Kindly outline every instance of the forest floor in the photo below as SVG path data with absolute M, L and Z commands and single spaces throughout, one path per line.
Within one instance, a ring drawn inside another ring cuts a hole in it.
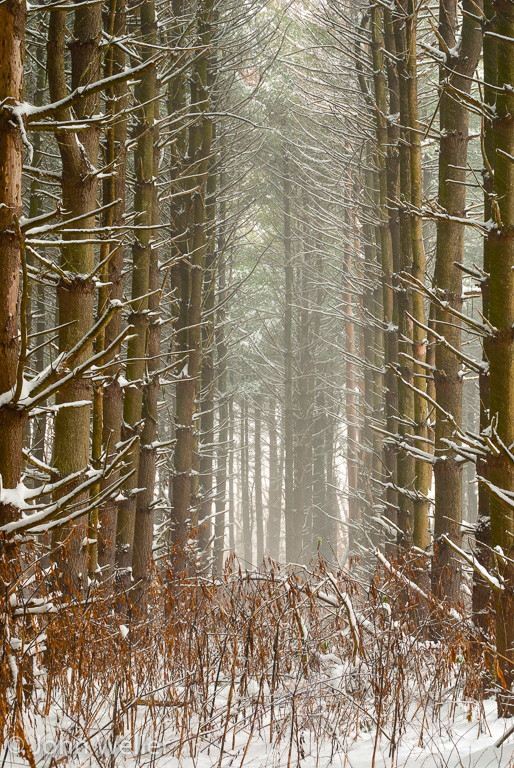
M 194 749 L 186 748 L 179 756 L 181 736 L 174 728 L 161 722 L 156 730 L 149 726 L 146 712 L 140 712 L 136 724 L 136 736 L 117 739 L 114 749 L 99 719 L 93 732 L 82 738 L 76 733 L 76 722 L 65 724 L 56 711 L 43 721 L 36 722 L 32 738 L 33 761 L 19 753 L 24 751 L 21 741 L 11 740 L 3 746 L 2 765 L 11 768 L 34 765 L 49 768 L 59 765 L 79 768 L 125 766 L 129 768 L 169 768 L 173 766 L 184 768 L 228 768 L 233 766 L 251 768 L 283 768 L 287 766 L 307 768 L 373 768 L 489 768 L 514 766 L 514 736 L 499 744 L 514 722 L 497 718 L 495 701 L 484 702 L 484 712 L 480 718 L 469 717 L 469 705 L 461 703 L 443 705 L 437 721 L 427 722 L 413 712 L 413 717 L 396 745 L 387 736 L 387 725 L 377 739 L 376 727 L 361 729 L 358 722 L 345 723 L 346 734 L 320 740 L 307 722 L 292 739 L 285 737 L 269 741 L 269 725 L 263 720 L 254 730 L 242 718 L 229 735 L 229 743 L 221 755 L 219 745 L 221 734 L 214 729 L 207 735 L 194 736 Z
M 369 589 L 343 572 L 331 573 L 322 564 L 312 569 L 271 567 L 244 575 L 235 566 L 219 580 L 198 577 L 173 583 L 158 578 L 142 621 L 141 612 L 113 610 L 112 599 L 100 590 L 70 604 L 54 605 L 51 616 L 42 613 L 21 623 L 19 604 L 10 631 L 10 685 L 1 693 L 3 740 L 0 750 L 0 767 L 64 768 L 113 768 L 117 766 L 159 768 L 316 768 L 330 766 L 345 768 L 514 768 L 514 720 L 497 718 L 493 675 L 485 675 L 493 663 L 474 638 L 464 614 L 416 602 L 416 592 L 387 573 L 378 573 Z

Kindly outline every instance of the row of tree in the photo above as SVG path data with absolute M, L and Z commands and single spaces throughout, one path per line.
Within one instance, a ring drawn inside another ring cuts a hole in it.
M 83 591 L 89 579 L 115 580 L 117 590 L 144 604 L 155 556 L 169 558 L 176 572 L 199 564 L 221 570 L 225 549 L 236 547 L 235 526 L 241 529 L 241 552 L 248 564 L 260 562 L 264 552 L 294 560 L 317 551 L 334 554 L 337 531 L 336 474 L 338 435 L 336 399 L 319 338 L 330 325 L 316 308 L 323 306 L 323 233 L 309 222 L 323 210 L 322 197 L 299 215 L 314 187 L 289 138 L 290 116 L 276 93 L 265 93 L 267 73 L 281 70 L 276 61 L 284 42 L 279 29 L 282 15 L 257 5 L 242 10 L 225 4 L 101 4 L 26 7 L 23 2 L 4 8 L 6 40 L 19 53 L 3 57 L 3 203 L 2 360 L 0 388 L 0 521 L 8 567 L 19 557 L 19 545 L 32 540 L 37 557 L 53 560 L 58 581 L 72 591 Z M 238 316 L 246 300 L 245 286 L 253 274 L 273 280 L 279 272 L 274 304 L 262 289 L 262 306 L 254 310 L 258 323 L 265 303 L 270 309 L 268 336 L 276 375 L 266 383 L 257 369 L 269 363 L 268 351 L 253 340 L 255 325 Z M 255 523 L 258 534 L 256 553 L 252 554 L 248 428 L 248 404 L 255 410 Z M 270 451 L 267 476 L 258 469 L 264 402 L 268 404 Z M 264 544 L 263 482 L 268 495 L 268 536 Z M 270 195 L 257 188 L 264 167 Z M 234 522 L 234 488 L 242 499 Z
M 16 0 L 1 5 L 0 264 L 0 523 L 6 580 L 13 578 L 21 551 L 53 561 L 60 586 L 80 593 L 89 579 L 102 579 L 144 607 L 156 561 L 168 560 L 177 573 L 197 567 L 221 572 L 227 549 L 238 551 L 248 565 L 259 566 L 264 554 L 294 562 L 321 554 L 344 561 L 356 554 L 370 572 L 376 546 L 391 557 L 408 558 L 421 588 L 454 605 L 461 601 L 462 560 L 474 567 L 473 610 L 482 641 L 489 637 L 491 593 L 495 594 L 498 665 L 507 690 L 513 681 L 514 430 L 512 184 L 514 130 L 511 124 L 513 7 L 509 0 L 444 0 L 272 5 L 219 2 L 94 2 L 30 6 Z M 469 481 L 478 482 L 478 521 L 470 554 L 462 535 Z M 464 391 L 472 404 L 463 412 Z
M 134 579 L 143 595 L 148 579 L 153 547 L 156 468 L 171 441 L 174 447 L 172 536 L 179 560 L 184 556 L 192 493 L 195 399 L 201 356 L 203 291 L 209 292 L 214 249 L 213 208 L 221 151 L 213 146 L 213 113 L 230 89 L 231 69 L 241 59 L 218 41 L 237 16 L 233 9 L 223 20 L 212 3 L 166 5 L 144 2 L 128 8 L 124 2 L 82 4 L 28 8 L 18 1 L 2 9 L 2 237 L 0 461 L 0 523 L 10 543 L 28 531 L 42 535 L 65 581 L 71 589 L 83 588 L 88 574 L 110 576 L 116 566 L 118 584 L 125 589 Z M 158 442 L 158 421 L 169 404 L 159 400 L 160 379 L 173 375 L 174 395 L 173 438 Z M 30 507 L 33 513 L 28 520 L 19 511 Z M 224 56 L 228 63 L 223 71 L 217 66 Z
M 415 563 L 420 551 L 431 552 L 430 587 L 437 597 L 454 604 L 462 602 L 462 561 L 474 568 L 473 613 L 483 641 L 488 635 L 494 593 L 496 638 L 501 682 L 508 692 L 513 679 L 512 566 L 512 363 L 512 155 L 511 90 L 513 79 L 511 51 L 514 16 L 513 3 L 441 0 L 437 6 L 400 0 L 391 4 L 369 3 L 353 36 L 363 104 L 367 106 L 369 138 L 366 151 L 374 228 L 362 230 L 370 275 L 380 273 L 367 297 L 371 343 L 366 345 L 369 386 L 382 395 L 380 409 L 373 410 L 371 396 L 361 427 L 374 455 L 369 468 L 371 499 L 359 514 L 385 519 L 397 532 L 389 551 L 410 553 L 420 586 L 430 586 L 425 560 Z M 478 520 L 470 552 L 463 538 L 463 470 L 466 461 L 475 464 L 478 487 Z M 474 380 L 478 389 L 479 429 L 463 417 L 463 383 Z M 430 145 L 435 146 L 439 174 L 432 193 Z M 509 697 L 500 698 L 500 713 L 512 712 Z M 476 246 L 466 229 L 478 231 L 484 244 Z M 426 267 L 433 241 L 433 268 Z M 438 84 L 430 82 L 436 65 Z M 470 301 L 481 296 L 480 308 Z

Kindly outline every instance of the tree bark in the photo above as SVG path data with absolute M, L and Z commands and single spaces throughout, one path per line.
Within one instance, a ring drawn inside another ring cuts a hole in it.
M 10 108 L 15 107 L 23 101 L 26 8 L 24 0 L 14 1 L 0 5 L 0 100 L 2 107 L 0 114 L 0 249 L 1 253 L 0 308 L 0 396 L 10 391 L 19 397 L 17 382 L 20 349 L 19 342 L 19 276 L 22 259 L 23 244 L 17 223 L 22 213 L 22 181 L 23 147 L 21 126 L 11 117 Z M 15 401 L 0 406 L 0 474 L 3 489 L 15 489 L 21 479 L 23 438 L 25 425 L 25 413 L 17 407 Z M 4 525 L 19 516 L 19 509 L 0 498 L 0 524 Z
M 514 36 L 514 5 L 506 0 L 494 0 L 497 28 L 497 92 L 493 126 L 494 134 L 494 190 L 497 207 L 497 216 L 489 235 L 488 249 L 490 260 L 490 297 L 489 301 L 490 321 L 495 330 L 488 343 L 490 367 L 490 413 L 493 441 L 499 451 L 488 455 L 488 477 L 492 491 L 490 502 L 491 543 L 497 568 L 504 581 L 505 590 L 496 594 L 496 639 L 498 654 L 497 663 L 505 689 L 500 688 L 497 696 L 499 716 L 510 717 L 514 714 L 512 691 L 514 677 L 514 516 L 512 507 L 493 490 L 497 487 L 509 493 L 514 492 L 514 463 L 508 450 L 514 443 L 514 168 L 511 158 L 514 153 L 514 96 L 512 90 L 514 79 L 514 59 L 509 47 Z
M 251 512 L 250 497 L 249 458 L 249 428 L 248 403 L 244 398 L 241 404 L 241 448 L 240 452 L 241 460 L 241 510 L 243 542 L 243 554 L 245 567 L 251 568 L 253 563 L 252 558 Z
M 95 249 L 88 234 L 67 233 L 65 228 L 62 239 L 76 242 L 61 247 L 61 265 L 68 277 L 60 283 L 57 293 L 59 319 L 59 352 L 68 351 L 90 331 L 94 317 L 94 286 L 92 278 L 83 277 L 92 274 L 95 264 Z M 90 127 L 81 133 L 81 142 L 77 142 L 74 134 L 55 133 L 62 160 L 62 189 L 63 207 L 72 217 L 87 216 L 81 222 L 81 230 L 94 230 L 98 179 L 95 169 L 98 163 L 99 127 Z M 88 468 L 90 452 L 90 404 L 77 407 L 61 407 L 56 414 L 53 464 L 62 477 Z M 94 5 L 75 9 L 73 40 L 71 46 L 72 89 L 97 81 L 100 74 L 101 7 Z M 52 542 L 56 561 L 63 576 L 62 583 L 74 591 L 83 587 L 87 570 L 87 521 L 80 518 L 78 522 L 64 525 L 53 533 Z M 48 45 L 48 68 L 50 97 L 52 101 L 58 101 L 67 95 L 65 70 L 66 10 L 53 10 L 50 14 Z M 87 378 L 79 378 L 61 387 L 56 397 L 57 405 L 65 406 L 69 403 L 91 401 L 91 384 Z M 80 101 L 75 108 L 78 119 L 89 117 L 97 111 L 99 100 L 98 93 Z M 92 350 L 89 343 L 77 361 L 79 365 L 89 358 Z M 55 112 L 57 120 L 70 119 L 69 109 L 60 109 Z
M 138 119 L 136 130 L 137 141 L 134 157 L 135 176 L 134 195 L 134 208 L 137 213 L 132 255 L 131 311 L 128 322 L 134 329 L 127 348 L 126 377 L 129 383 L 125 389 L 123 407 L 124 436 L 141 435 L 143 408 L 143 383 L 145 379 L 148 349 L 150 273 L 154 194 L 154 154 L 153 139 L 155 115 L 156 78 L 154 69 L 150 69 L 141 76 L 137 86 L 135 95 L 140 106 L 137 113 Z M 139 485 L 141 448 L 138 442 L 132 452 L 130 460 L 130 475 L 124 485 L 125 500 L 121 502 L 118 512 L 116 539 L 116 562 L 118 586 L 123 592 L 133 585 L 133 554 L 135 533 L 137 496 L 135 492 Z M 140 34 L 142 39 L 150 41 L 155 39 L 156 20 L 154 3 L 146 1 L 139 7 Z M 152 54 L 150 49 L 143 45 L 143 55 L 147 57 Z
M 201 354 L 202 287 L 206 246 L 206 188 L 211 150 L 213 121 L 208 114 L 210 101 L 208 82 L 209 58 L 213 4 L 212 0 L 207 0 L 198 13 L 197 28 L 198 42 L 205 53 L 196 61 L 191 86 L 191 97 L 192 109 L 198 113 L 198 118 L 189 130 L 188 145 L 188 188 L 185 195 L 184 204 L 189 212 L 188 233 L 188 262 L 183 261 L 181 265 L 182 278 L 181 297 L 182 307 L 179 323 L 179 346 L 184 362 L 181 377 L 177 382 L 176 395 L 177 403 L 176 426 L 175 471 L 173 482 L 174 520 L 175 524 L 174 537 L 177 570 L 182 570 L 184 566 L 191 518 L 192 485 L 192 475 L 194 460 L 194 434 L 195 394 L 201 367 Z
M 399 504 L 398 519 L 399 531 L 397 541 L 398 547 L 405 552 L 409 550 L 412 544 L 414 512 L 415 461 L 408 449 L 408 435 L 412 432 L 415 422 L 413 383 L 413 374 L 411 362 L 412 352 L 413 324 L 408 315 L 412 315 L 412 292 L 403 284 L 398 284 L 398 318 L 399 356 L 398 370 L 400 377 L 398 384 L 398 433 L 401 444 L 398 455 L 398 500 Z M 407 85 L 409 76 L 407 68 L 407 45 L 405 21 L 405 0 L 395 12 L 394 25 L 395 42 L 398 61 L 400 131 L 399 146 L 400 182 L 400 205 L 399 216 L 400 238 L 400 271 L 411 275 L 413 258 L 411 234 L 411 219 L 409 209 L 412 194 L 411 185 L 411 156 L 409 122 L 409 102 Z
M 225 240 L 224 234 L 225 224 L 225 204 L 223 201 L 220 205 L 220 218 L 218 242 L 218 250 L 220 257 L 218 272 L 218 309 L 216 315 L 215 340 L 216 346 L 216 387 L 219 404 L 218 411 L 218 434 L 216 480 L 215 515 L 213 558 L 213 571 L 218 574 L 222 573 L 225 544 L 227 499 L 227 468 L 230 434 L 229 397 L 227 390 L 228 379 L 227 374 L 227 356 L 228 352 L 225 334 L 226 312 L 224 303 L 227 298 Z M 226 184 L 222 173 L 220 180 L 222 190 Z
M 479 561 L 488 571 L 491 567 L 491 540 L 490 495 L 485 483 L 479 482 L 478 491 L 478 515 L 475 532 L 476 554 Z M 493 119 L 483 118 L 482 125 L 483 138 L 482 139 L 484 200 L 484 221 L 492 220 L 494 216 L 492 197 L 494 190 L 494 173 L 495 157 Z M 478 630 L 479 650 L 489 634 L 489 616 L 492 599 L 489 586 L 475 570 L 473 576 L 473 595 L 472 602 L 473 620 Z M 490 34 L 483 37 L 484 103 L 493 110 L 496 101 L 497 69 L 497 39 Z M 480 401 L 479 420 L 480 434 L 489 428 L 490 420 L 489 373 L 489 341 L 486 336 L 483 341 L 482 369 L 479 374 L 479 397 Z M 484 240 L 483 261 L 484 276 L 481 281 L 482 303 L 482 311 L 485 318 L 490 318 L 489 294 L 490 284 L 491 242 L 489 238 Z M 484 0 L 484 11 L 486 18 L 485 32 L 496 32 L 496 18 L 493 0 Z M 476 473 L 479 478 L 488 479 L 488 466 L 487 457 L 478 456 L 476 464 Z
M 294 280 L 291 223 L 291 182 L 287 150 L 284 146 L 282 177 L 284 267 L 285 285 L 284 348 L 284 402 L 285 478 L 285 513 L 286 535 L 286 562 L 295 562 L 299 557 L 302 545 L 301 538 L 301 523 L 297 520 L 294 495 L 294 420 L 293 397 L 293 307 L 293 278 Z
M 266 550 L 270 557 L 278 562 L 280 555 L 281 508 L 281 501 L 279 488 L 278 437 L 276 419 L 276 413 L 275 400 L 271 398 L 269 404 L 268 418 L 269 440 L 269 482 L 268 505 L 267 538 L 267 545 Z
M 159 193 L 157 184 L 160 164 L 159 132 L 156 124 L 159 119 L 159 98 L 160 84 L 154 71 L 155 84 L 154 123 L 151 133 L 153 156 L 152 160 L 153 174 L 150 187 L 151 195 L 151 205 L 149 213 L 150 226 L 156 226 L 155 230 L 149 229 L 150 241 L 149 271 L 148 328 L 146 355 L 147 359 L 143 391 L 142 408 L 143 423 L 141 432 L 138 474 L 138 487 L 143 490 L 136 496 L 135 530 L 133 556 L 134 601 L 144 615 L 147 606 L 153 561 L 154 512 L 158 433 L 158 401 L 160 385 L 159 377 L 161 344 L 160 302 L 161 296 L 159 250 L 156 241 L 157 228 L 160 220 L 159 209 Z M 157 20 L 155 10 L 149 9 L 148 18 L 142 26 L 143 39 L 154 45 L 158 43 L 157 28 Z
M 359 399 L 358 382 L 355 367 L 355 362 L 357 358 L 356 333 L 355 319 L 352 305 L 353 301 L 350 285 L 352 281 L 352 251 L 358 251 L 360 245 L 357 240 L 357 229 L 358 225 L 355 214 L 354 226 L 355 230 L 354 247 L 346 246 L 344 252 L 344 266 L 346 278 L 347 289 L 343 296 L 345 316 L 345 397 L 346 443 L 348 514 L 348 539 L 350 551 L 354 555 L 355 544 L 359 537 L 360 520 L 359 487 L 359 463 L 360 451 L 358 403 Z
M 470 92 L 471 80 L 477 65 L 481 49 L 482 29 L 477 17 L 483 7 L 482 1 L 464 0 L 461 38 L 457 47 L 457 3 L 453 0 L 440 0 L 439 19 L 440 46 L 445 56 L 445 64 L 440 71 L 440 86 L 443 90 L 440 102 L 440 128 L 438 205 L 451 218 L 439 220 L 437 226 L 436 264 L 434 278 L 439 297 L 459 312 L 462 307 L 462 272 L 454 265 L 463 263 L 464 229 L 461 223 L 452 219 L 466 217 L 466 175 L 469 115 L 468 109 L 460 97 L 454 98 L 448 88 L 453 87 L 466 94 Z M 460 374 L 461 362 L 444 344 L 436 344 L 436 369 L 434 376 L 438 408 L 436 413 L 434 478 L 435 492 L 434 553 L 432 563 L 432 589 L 437 596 L 454 603 L 458 600 L 460 585 L 460 566 L 452 551 L 441 539 L 442 534 L 448 535 L 458 546 L 461 542 L 462 498 L 462 463 L 446 441 L 454 439 L 454 429 L 448 417 L 449 413 L 457 425 L 462 424 L 462 379 Z M 461 347 L 461 323 L 443 309 L 436 308 L 435 317 L 437 331 L 458 351 Z
M 262 446 L 261 442 L 262 438 L 261 432 L 262 420 L 261 399 L 258 395 L 254 411 L 254 474 L 255 496 L 256 543 L 256 567 L 260 569 L 263 563 L 264 549 L 264 528 L 263 511 L 262 488 Z
M 208 244 L 206 252 L 204 275 L 204 294 L 203 307 L 204 321 L 202 325 L 202 364 L 200 410 L 200 431 L 201 439 L 200 462 L 201 506 L 199 516 L 199 552 L 204 561 L 208 561 L 208 553 L 212 532 L 213 480 L 214 438 L 214 392 L 215 380 L 214 357 L 215 335 L 215 290 L 218 255 L 215 238 L 217 174 L 212 166 L 207 183 L 207 236 Z
M 111 89 L 106 96 L 108 112 L 116 121 L 107 130 L 105 159 L 107 167 L 113 166 L 117 170 L 113 177 L 105 179 L 103 187 L 103 204 L 120 201 L 107 211 L 104 218 L 104 226 L 122 227 L 124 222 L 126 187 L 126 159 L 127 120 L 123 115 L 127 100 L 127 83 L 122 83 Z M 121 440 L 121 432 L 123 405 L 123 391 L 118 379 L 123 366 L 119 363 L 114 365 L 117 356 L 114 351 L 106 361 L 114 364 L 108 370 L 109 380 L 102 388 L 103 396 L 102 443 L 103 450 L 109 448 L 109 454 L 113 456 L 117 445 Z M 116 556 L 116 535 L 118 504 L 111 499 L 99 512 L 98 559 L 102 579 L 111 578 L 114 573 Z M 101 280 L 109 284 L 100 297 L 100 306 L 105 306 L 107 299 L 119 301 L 123 300 L 123 262 L 124 250 L 122 242 L 108 246 L 110 259 L 106 269 L 107 274 Z M 126 11 L 125 0 L 117 0 L 111 3 L 105 25 L 109 34 L 115 37 L 123 37 L 126 27 Z M 108 51 L 105 67 L 105 77 L 124 71 L 126 58 L 123 48 L 113 45 Z M 122 315 L 118 312 L 106 327 L 104 344 L 107 348 L 122 332 Z M 119 475 L 117 471 L 109 482 L 116 481 Z
M 416 26 L 417 26 L 417 11 L 414 0 L 407 1 L 406 31 L 406 57 L 408 112 L 410 133 L 411 221 L 412 259 L 412 276 L 423 284 L 425 278 L 425 256 L 422 227 L 421 210 L 423 195 L 421 147 L 421 127 L 419 121 Z M 425 323 L 423 297 L 418 291 L 412 291 L 412 311 L 415 322 L 413 328 L 413 357 L 416 362 L 413 365 L 413 383 L 417 391 L 414 394 L 414 408 L 415 434 L 418 439 L 418 447 L 422 450 L 429 451 L 428 440 L 428 410 L 426 397 L 426 333 L 422 327 Z M 428 498 L 432 476 L 432 463 L 416 458 L 415 465 L 413 543 L 418 549 L 427 550 L 430 544 L 429 519 L 430 502 Z M 418 578 L 428 584 L 426 570 L 423 563 L 419 563 Z
M 234 399 L 231 395 L 228 402 L 228 419 L 229 423 L 228 442 L 228 522 L 229 548 L 230 552 L 234 553 L 236 548 L 235 535 L 235 504 L 234 471 L 234 453 L 235 449 L 234 434 Z
M 398 379 L 395 369 L 398 364 L 398 313 L 397 276 L 401 268 L 400 259 L 400 233 L 399 204 L 400 198 L 399 157 L 400 128 L 399 123 L 400 101 L 397 54 L 392 14 L 390 9 L 384 9 L 384 35 L 385 49 L 387 53 L 386 66 L 389 102 L 389 115 L 387 129 L 386 167 L 387 179 L 387 202 L 388 224 L 391 239 L 392 261 L 391 287 L 392 291 L 392 314 L 391 319 L 385 330 L 386 369 L 385 378 L 386 391 L 385 398 L 386 429 L 389 435 L 396 436 L 398 429 L 397 415 L 398 399 Z M 386 492 L 387 517 L 393 525 L 397 524 L 398 493 L 397 458 L 397 450 L 393 436 L 386 443 L 384 450 L 386 467 L 389 474 Z M 389 541 L 386 547 L 388 554 L 396 554 L 396 542 Z

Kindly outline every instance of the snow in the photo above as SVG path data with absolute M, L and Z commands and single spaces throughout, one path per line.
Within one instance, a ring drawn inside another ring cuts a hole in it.
M 401 581 L 408 585 L 410 589 L 424 599 L 428 599 L 428 595 L 416 584 L 412 581 L 404 574 L 395 569 L 379 549 L 375 549 L 375 556 L 386 569 Z M 462 620 L 462 616 L 459 612 L 452 608 L 450 608 L 449 613 L 455 620 Z
M 428 719 L 422 706 L 413 711 L 398 742 L 393 741 L 387 724 L 380 729 L 369 727 L 364 716 L 360 726 L 348 725 L 346 737 L 341 740 L 336 733 L 326 733 L 321 742 L 313 728 L 304 723 L 290 739 L 288 728 L 282 739 L 269 743 L 270 714 L 252 728 L 252 709 L 242 716 L 235 733 L 230 729 L 222 758 L 209 730 L 204 736 L 199 732 L 189 744 L 185 744 L 179 758 L 176 753 L 181 738 L 170 726 L 173 717 L 164 713 L 160 730 L 156 733 L 144 725 L 147 715 L 146 707 L 139 707 L 137 721 L 138 731 L 136 736 L 118 735 L 113 750 L 112 729 L 107 711 L 99 712 L 105 723 L 103 729 L 86 738 L 66 733 L 66 719 L 52 711 L 47 719 L 40 717 L 35 734 L 31 740 L 36 766 L 64 764 L 69 768 L 92 768 L 99 765 L 114 765 L 129 768 L 150 764 L 157 768 L 240 768 L 243 764 L 248 768 L 337 768 L 469 768 L 509 768 L 514 758 L 514 736 L 509 734 L 514 721 L 498 719 L 494 700 L 484 701 L 482 717 L 478 718 L 468 702 L 454 703 L 450 701 L 442 703 L 438 718 Z M 4 744 L 0 751 L 0 758 L 6 768 L 19 768 L 30 765 L 14 741 Z M 341 669 L 341 659 L 328 652 L 320 657 L 334 687 L 339 685 L 338 674 Z M 269 697 L 268 688 L 251 681 L 248 690 L 249 700 L 255 700 L 261 692 Z M 226 707 L 230 691 L 222 686 L 215 695 L 219 710 Z M 9 658 L 13 676 L 17 675 L 16 663 L 12 654 Z M 125 639 L 129 631 L 123 624 L 119 631 Z M 68 669 L 69 685 L 73 683 L 73 671 Z
M 444 768 L 507 768 L 514 755 L 514 743 L 507 743 L 497 748 L 496 744 L 508 729 L 506 722 L 496 717 L 495 702 L 489 701 L 483 705 L 487 712 L 487 725 L 482 725 L 482 729 L 490 731 L 490 734 L 481 732 L 481 726 L 475 722 L 469 722 L 465 706 L 461 704 L 459 715 L 449 729 L 438 729 L 435 723 L 429 723 L 421 746 L 415 736 L 421 731 L 421 722 L 416 718 L 411 721 L 398 748 L 395 763 L 398 768 Z M 372 736 L 358 741 L 348 755 L 347 768 L 364 768 L 371 765 L 374 740 Z M 377 751 L 376 768 L 391 766 L 391 747 L 380 739 Z
M 28 380 L 24 378 L 20 397 L 20 401 L 27 400 L 30 396 L 31 390 L 33 387 L 33 380 Z M 12 389 L 0 394 L 0 408 L 4 407 L 10 403 L 15 393 L 16 387 L 15 385 Z
M 30 505 L 27 502 L 27 498 L 31 498 L 32 490 L 28 488 L 21 482 L 20 482 L 15 489 L 9 489 L 3 488 L 3 484 L 1 484 L 1 475 L 0 478 L 0 502 L 6 504 L 16 507 L 20 510 L 25 510 L 30 509 Z
M 7 635 L 5 648 L 13 685 L 20 680 L 22 655 L 34 655 L 35 685 L 29 711 L 23 714 L 23 738 L 31 745 L 34 761 L 13 742 L 0 743 L 0 766 L 7 768 L 101 767 L 132 768 L 418 768 L 511 768 L 514 757 L 514 719 L 498 719 L 495 698 L 470 699 L 463 672 L 466 661 L 460 621 L 450 625 L 450 634 L 440 644 L 411 631 L 412 625 L 404 625 L 396 591 L 384 592 L 376 600 L 347 578 L 325 571 L 306 582 L 275 573 L 271 601 L 242 600 L 266 587 L 267 573 L 255 570 L 236 580 L 239 587 L 232 614 L 225 614 L 232 592 L 221 590 L 211 605 L 209 587 L 205 605 L 213 606 L 202 619 L 198 606 L 191 610 L 179 600 L 171 626 L 182 633 L 168 635 L 165 621 L 151 635 L 155 615 L 142 636 L 128 615 L 111 620 L 107 643 L 113 643 L 113 669 L 95 668 L 99 679 L 93 683 L 94 704 L 88 707 L 87 678 L 70 659 L 62 665 L 61 688 L 54 679 L 51 697 L 43 658 L 46 625 L 41 622 L 30 645 L 22 629 L 25 615 L 52 614 L 48 644 L 55 638 L 54 614 L 58 612 L 57 596 L 21 598 L 22 606 L 10 601 L 20 623 Z M 190 653 L 200 635 L 207 639 L 201 657 Z M 91 624 L 93 635 L 84 639 L 88 648 L 96 642 L 96 619 Z M 28 574 L 18 594 L 24 595 L 35 574 Z M 387 572 L 399 571 L 377 550 Z M 255 632 L 251 651 L 246 658 L 250 626 Z M 280 645 L 274 646 L 275 628 L 280 630 Z M 14 688 L 6 692 L 10 703 L 15 701 Z M 125 651 L 132 669 L 123 667 Z M 383 682 L 383 704 L 377 705 Z M 127 686 L 125 676 L 135 674 Z M 459 634 L 451 636 L 452 625 Z
M 32 165 L 34 149 L 32 144 L 28 138 L 23 118 L 28 112 L 27 111 L 31 106 L 24 102 L 10 108 L 11 113 L 16 122 L 21 134 L 23 144 L 26 148 L 28 153 L 28 164 Z
M 473 567 L 484 579 L 491 586 L 498 591 L 502 591 L 506 588 L 501 580 L 489 572 L 478 560 L 474 555 L 470 555 L 460 548 L 454 543 L 450 541 L 446 534 L 441 537 L 447 543 L 460 555 L 462 559 Z

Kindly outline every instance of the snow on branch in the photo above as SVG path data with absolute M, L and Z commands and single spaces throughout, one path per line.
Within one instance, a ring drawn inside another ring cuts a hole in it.
M 0 489 L 0 501 L 8 503 L 18 507 L 22 513 L 21 519 L 13 521 L 1 527 L 0 531 L 10 535 L 28 532 L 33 533 L 42 533 L 50 530 L 78 517 L 86 515 L 89 511 L 111 496 L 113 492 L 119 488 L 133 472 L 125 473 L 88 504 L 69 513 L 69 506 L 78 501 L 85 493 L 93 488 L 101 481 L 108 478 L 123 462 L 129 454 L 139 439 L 136 435 L 121 445 L 120 450 L 112 462 L 107 466 L 101 469 L 86 469 L 72 476 L 65 478 L 51 485 L 45 484 L 43 488 L 35 491 L 28 489 L 20 483 L 16 489 Z M 30 515 L 26 515 L 22 512 L 31 508 L 27 500 L 42 493 L 46 493 L 50 490 L 55 491 L 75 479 L 86 474 L 86 479 L 72 490 L 52 504 L 48 505 Z
M 466 562 L 473 567 L 474 570 L 483 577 L 486 582 L 494 589 L 498 591 L 503 591 L 505 588 L 503 581 L 492 574 L 483 566 L 473 554 L 468 553 L 463 550 L 446 535 L 442 534 L 441 539 Z
M 433 596 L 428 594 L 420 587 L 412 581 L 404 574 L 399 571 L 392 565 L 377 547 L 374 554 L 381 564 L 397 579 L 404 582 L 411 590 L 419 595 L 428 602 L 432 602 L 434 598 Z M 448 611 L 451 617 L 462 622 L 463 616 L 456 610 L 441 603 L 441 607 Z
M 408 273 L 403 272 L 398 275 L 399 281 L 410 287 L 410 288 L 427 297 L 439 308 L 458 319 L 475 332 L 482 337 L 487 337 L 496 330 L 491 326 L 489 330 L 486 328 L 486 324 L 480 324 L 476 322 L 469 316 L 451 306 L 449 302 L 442 299 L 438 296 L 436 290 L 432 290 L 421 281 Z M 431 334 L 433 329 L 430 329 Z
M 56 112 L 71 107 L 76 103 L 97 93 L 112 88 L 116 85 L 127 81 L 137 76 L 158 65 L 165 58 L 161 53 L 149 59 L 142 64 L 119 73 L 107 78 L 104 78 L 86 86 L 80 86 L 67 96 L 56 102 L 38 107 L 31 105 L 26 102 L 13 108 L 20 114 L 26 118 L 28 124 L 44 117 L 50 117 Z

